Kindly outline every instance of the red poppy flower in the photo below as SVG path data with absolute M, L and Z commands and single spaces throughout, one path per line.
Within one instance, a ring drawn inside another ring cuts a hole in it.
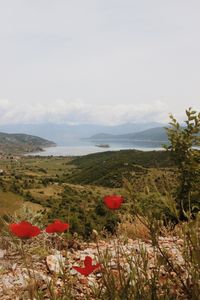
M 19 223 L 14 223 L 9 225 L 9 228 L 12 233 L 17 236 L 23 239 L 31 238 L 37 236 L 42 231 L 36 226 L 34 226 L 30 223 L 26 221 L 23 221 Z
M 55 220 L 54 223 L 49 224 L 46 229 L 46 232 L 49 233 L 59 233 L 63 232 L 69 228 L 69 224 L 65 223 L 60 220 Z
M 100 267 L 100 264 L 99 263 L 95 265 L 92 265 L 92 258 L 90 256 L 86 256 L 84 262 L 84 267 L 80 267 L 74 266 L 73 269 L 74 269 L 81 274 L 85 276 L 87 276 L 91 274 L 92 272 Z
M 119 209 L 121 205 L 124 200 L 122 196 L 118 195 L 109 195 L 104 197 L 104 202 L 107 207 L 108 208 L 112 210 L 114 210 Z

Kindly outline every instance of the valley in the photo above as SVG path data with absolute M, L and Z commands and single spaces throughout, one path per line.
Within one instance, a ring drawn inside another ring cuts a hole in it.
M 120 151 L 110 151 L 102 153 L 92 154 L 80 157 L 62 157 L 20 156 L 8 157 L 0 161 L 0 168 L 2 171 L 0 178 L 0 194 L 1 216 L 17 213 L 20 214 L 20 210 L 24 205 L 43 214 L 44 221 L 51 220 L 58 218 L 67 219 L 72 225 L 72 232 L 78 231 L 79 234 L 84 235 L 84 230 L 80 223 L 87 212 L 87 224 L 88 228 L 87 235 L 91 233 L 92 229 L 102 230 L 105 227 L 112 231 L 119 217 L 109 215 L 102 207 L 101 202 L 103 197 L 108 194 L 122 194 L 126 199 L 126 193 L 124 187 L 125 183 L 130 181 L 134 193 L 140 195 L 142 202 L 145 194 L 145 189 L 148 189 L 151 195 L 157 194 L 164 195 L 167 189 L 174 189 L 176 185 L 176 176 L 174 176 L 174 168 L 169 156 L 165 151 L 157 151 L 145 152 L 133 150 L 124 150 Z M 127 199 L 124 208 L 124 213 L 131 208 L 131 201 Z M 158 210 L 162 211 L 162 203 L 158 204 Z M 145 201 L 144 206 L 149 205 Z

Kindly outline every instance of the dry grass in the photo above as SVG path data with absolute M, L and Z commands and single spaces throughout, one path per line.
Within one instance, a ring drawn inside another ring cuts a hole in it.
M 121 222 L 118 226 L 118 230 L 117 233 L 119 236 L 121 235 L 125 236 L 134 240 L 137 239 L 145 240 L 149 240 L 150 236 L 150 234 L 148 228 L 144 225 L 142 217 L 140 220 L 138 217 L 133 218 L 132 216 L 127 214 L 128 215 L 121 216 Z
M 42 207 L 41 205 L 29 202 L 29 201 L 24 202 L 24 198 L 22 196 L 14 194 L 15 193 L 10 192 L 6 192 L 0 191 L 0 216 L 7 215 L 12 215 L 15 213 L 20 213 L 21 208 L 25 205 L 28 208 L 35 212 L 41 209 Z

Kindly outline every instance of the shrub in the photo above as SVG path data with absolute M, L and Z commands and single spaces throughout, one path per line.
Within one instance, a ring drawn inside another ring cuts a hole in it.
M 170 145 L 164 147 L 170 152 L 175 163 L 178 168 L 180 174 L 179 179 L 179 187 L 177 193 L 177 202 L 178 208 L 180 212 L 180 219 L 185 219 L 183 218 L 188 217 L 188 213 L 191 214 L 192 210 L 192 204 L 191 202 L 192 192 L 199 190 L 200 180 L 200 151 L 194 147 L 200 146 L 200 114 L 190 108 L 186 112 L 187 118 L 185 122 L 187 126 L 181 126 L 173 116 L 174 115 L 170 115 L 171 122 L 170 123 L 171 127 L 166 128 L 170 144 Z

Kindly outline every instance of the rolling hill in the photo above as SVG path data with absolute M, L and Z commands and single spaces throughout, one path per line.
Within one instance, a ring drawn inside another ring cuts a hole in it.
M 139 132 L 130 133 L 128 134 L 116 135 L 104 133 L 100 133 L 92 136 L 91 137 L 90 139 L 95 140 L 105 140 L 109 141 L 114 140 L 118 140 L 123 141 L 121 140 L 126 140 L 131 141 L 129 140 L 142 141 L 156 141 L 167 142 L 168 140 L 165 128 L 163 127 L 155 127 L 157 128 L 152 128 Z
M 12 134 L 4 133 L 0 132 L 0 152 L 8 154 L 8 153 L 13 154 L 18 154 L 32 152 L 38 151 L 42 151 L 42 148 L 47 147 L 53 146 L 57 145 L 53 142 L 42 138 L 41 137 L 24 134 Z
M 77 158 L 68 163 L 77 166 L 72 173 L 63 178 L 67 182 L 75 184 L 90 184 L 109 187 L 122 187 L 123 176 L 127 177 L 132 173 L 136 174 L 141 177 L 148 173 L 148 169 L 153 168 L 162 168 L 169 167 L 173 166 L 169 153 L 165 151 L 150 151 L 146 152 L 135 150 L 122 150 L 118 151 L 107 151 L 107 152 L 91 154 Z
M 163 124 L 155 122 L 147 122 L 145 123 L 126 123 L 118 125 L 113 126 L 109 125 L 87 124 L 72 125 L 66 124 L 56 124 L 52 123 L 36 124 L 14 124 L 0 125 L 0 131 L 8 133 L 13 133 L 11 132 L 19 133 L 24 132 L 22 133 L 38 136 L 55 141 L 58 144 L 64 146 L 69 144 L 69 142 L 82 138 L 87 138 L 93 135 L 95 135 L 101 132 L 111 135 L 120 135 L 138 132 L 146 130 L 152 128 L 164 126 Z

